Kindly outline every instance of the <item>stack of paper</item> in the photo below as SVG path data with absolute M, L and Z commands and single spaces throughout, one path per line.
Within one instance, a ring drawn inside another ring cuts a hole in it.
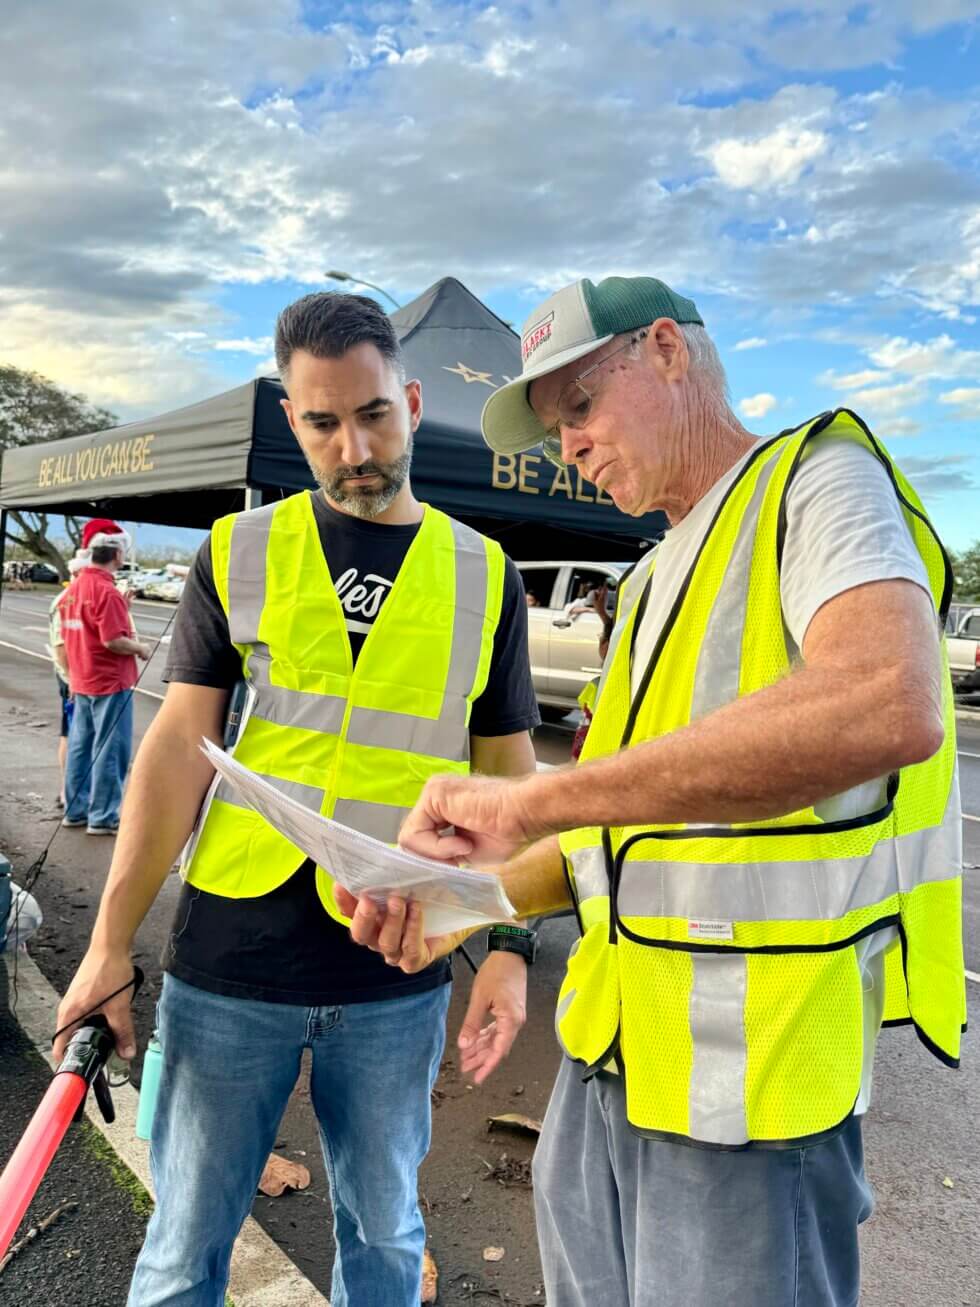
M 202 750 L 221 776 L 233 786 L 243 799 L 294 845 L 330 873 L 350 894 L 365 894 L 382 904 L 393 893 L 423 905 L 426 936 L 433 936 L 475 926 L 514 919 L 515 913 L 497 874 L 471 871 L 407 853 L 309 810 L 205 739 Z

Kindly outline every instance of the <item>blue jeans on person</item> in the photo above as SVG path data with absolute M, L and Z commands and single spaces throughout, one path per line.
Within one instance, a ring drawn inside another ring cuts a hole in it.
M 69 738 L 65 777 L 65 819 L 71 821 L 87 819 L 89 827 L 114 827 L 118 825 L 123 786 L 131 757 L 133 728 L 132 690 L 125 690 L 107 695 L 93 696 L 76 694 Z
M 233 1243 L 249 1210 L 307 1047 L 312 1053 L 311 1094 L 332 1195 L 336 1249 L 330 1300 L 332 1307 L 418 1307 L 425 1233 L 417 1197 L 417 1172 L 430 1144 L 430 1099 L 444 1044 L 450 985 L 396 999 L 322 1007 L 273 1003 L 216 995 L 166 975 L 157 1010 L 163 1062 L 151 1138 L 151 1165 L 157 1202 L 131 1284 L 128 1307 L 223 1307 Z

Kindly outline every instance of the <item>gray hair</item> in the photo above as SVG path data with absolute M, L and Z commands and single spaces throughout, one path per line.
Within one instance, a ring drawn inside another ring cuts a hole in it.
M 699 387 L 708 403 L 723 412 L 731 412 L 731 397 L 726 373 L 715 344 L 703 326 L 698 324 L 681 324 L 680 329 L 686 341 L 690 362 L 689 370 L 692 379 Z

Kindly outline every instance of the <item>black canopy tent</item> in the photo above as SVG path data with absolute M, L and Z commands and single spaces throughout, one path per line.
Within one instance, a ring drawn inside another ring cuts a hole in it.
M 501 540 L 509 555 L 520 558 L 630 559 L 637 556 L 667 525 L 660 513 L 628 519 L 572 469 L 557 469 L 535 451 L 515 457 L 494 455 L 481 439 L 480 416 L 487 394 L 520 371 L 519 337 L 457 281 L 446 277 L 392 316 L 404 351 L 408 374 L 422 381 L 424 417 L 415 442 L 412 479 L 417 496 Z M 0 506 L 58 514 L 103 515 L 139 522 L 206 528 L 220 516 L 315 484 L 279 405 L 284 393 L 278 379 L 261 377 L 196 404 L 150 419 L 83 436 L 7 451 L 0 478 Z

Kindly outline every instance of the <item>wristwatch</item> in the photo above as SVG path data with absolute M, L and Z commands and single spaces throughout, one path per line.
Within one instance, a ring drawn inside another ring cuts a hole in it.
M 487 952 L 504 951 L 516 953 L 523 957 L 529 966 L 535 961 L 537 950 L 537 932 L 522 927 L 506 924 L 495 924 L 489 928 L 487 943 Z

